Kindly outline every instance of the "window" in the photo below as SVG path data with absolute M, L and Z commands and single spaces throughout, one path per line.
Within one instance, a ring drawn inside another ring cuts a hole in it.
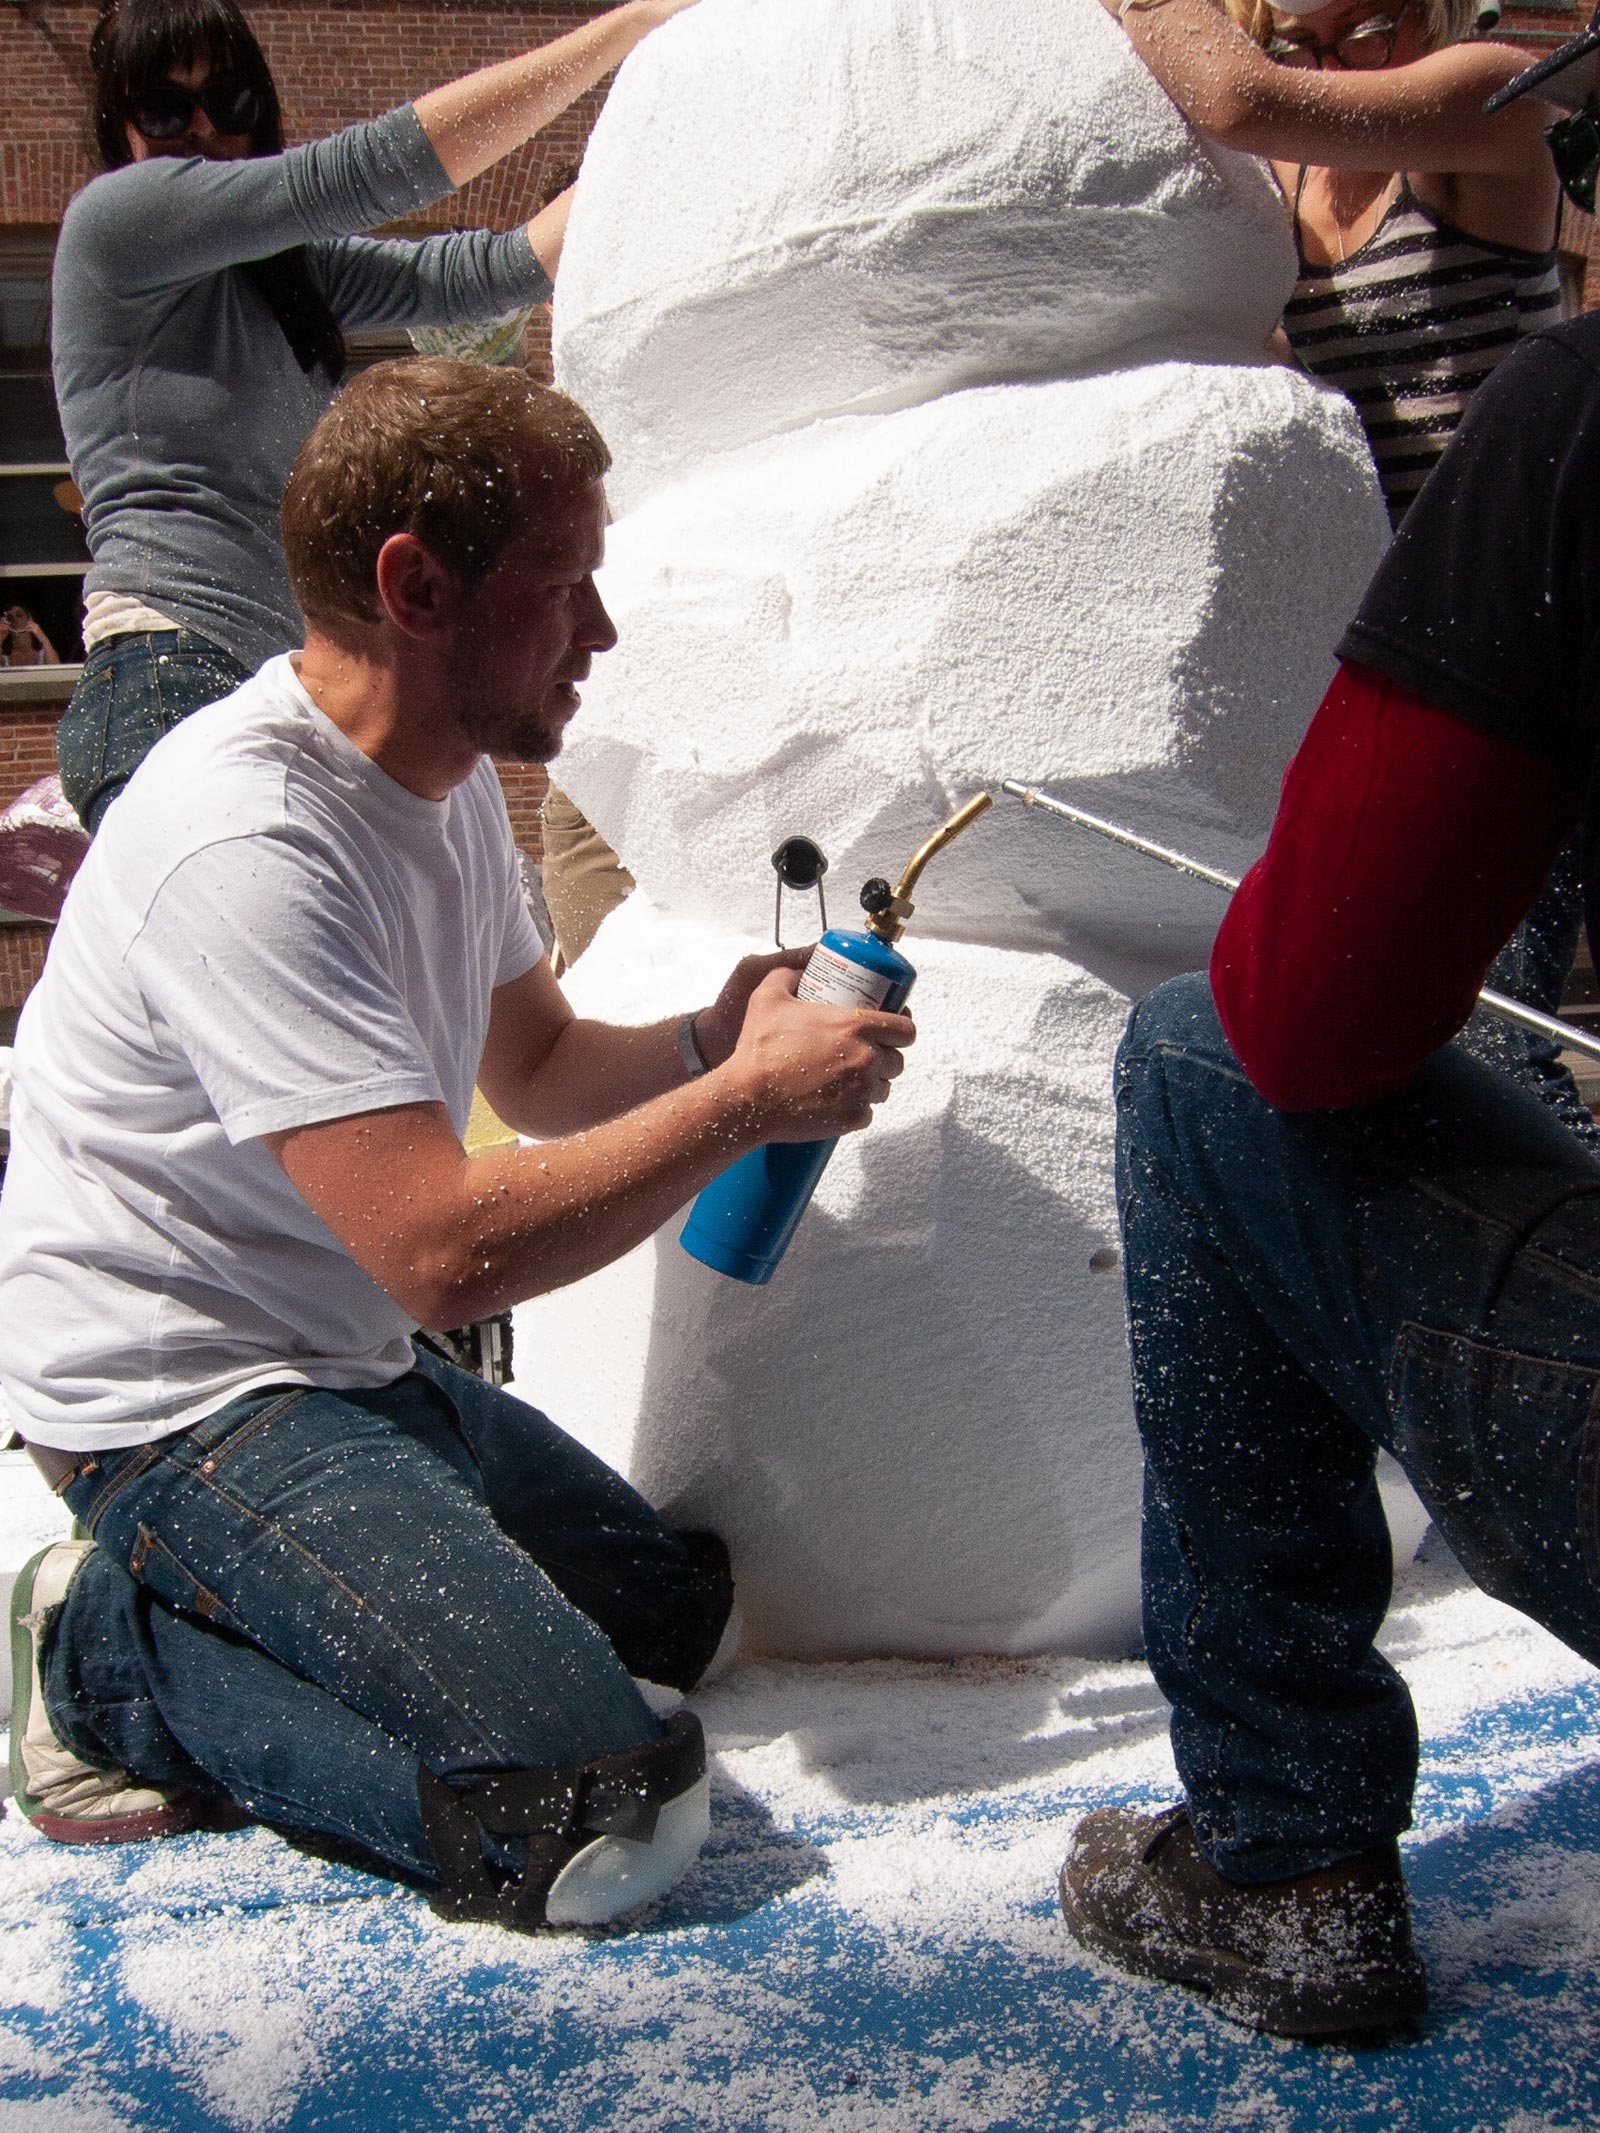
M 44 631 L 64 662 L 81 659 L 81 580 L 89 562 L 51 382 L 49 343 L 50 270 L 56 233 L 52 228 L 11 227 L 0 231 L 0 606 L 22 603 Z

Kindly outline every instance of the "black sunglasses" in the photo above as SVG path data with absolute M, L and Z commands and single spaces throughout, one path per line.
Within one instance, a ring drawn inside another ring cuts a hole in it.
M 197 91 L 169 81 L 155 83 L 131 100 L 130 115 L 133 125 L 147 140 L 164 141 L 178 138 L 191 128 L 196 109 L 201 110 L 218 135 L 241 135 L 251 133 L 261 116 L 260 98 L 254 88 L 236 76 L 220 75 L 211 77 Z
M 1548 129 L 1544 136 L 1554 163 L 1563 194 L 1585 213 L 1595 213 L 1597 182 L 1600 177 L 1600 113 L 1592 100 L 1577 111 L 1564 116 Z

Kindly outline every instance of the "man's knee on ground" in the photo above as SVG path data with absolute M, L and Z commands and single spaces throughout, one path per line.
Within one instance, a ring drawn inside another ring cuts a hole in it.
M 607 1924 L 657 1897 L 673 1885 L 696 1859 L 709 1831 L 709 1799 L 703 1730 L 692 1712 L 673 1713 L 657 1739 L 572 1766 L 505 1770 L 446 1780 L 424 1766 L 419 1773 L 419 1797 L 425 1830 L 440 1881 L 432 1905 L 444 1918 L 493 1922 L 517 1931 Z

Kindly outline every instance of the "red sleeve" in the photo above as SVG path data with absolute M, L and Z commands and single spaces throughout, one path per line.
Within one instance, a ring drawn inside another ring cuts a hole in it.
M 1569 787 L 1553 763 L 1464 723 L 1370 669 L 1348 662 L 1340 667 L 1288 771 L 1267 849 L 1234 896 L 1214 945 L 1210 980 L 1224 1031 L 1255 1088 L 1283 1110 L 1345 1107 L 1371 1101 L 1400 1085 L 1468 1019 L 1490 963 L 1532 903 L 1577 819 Z

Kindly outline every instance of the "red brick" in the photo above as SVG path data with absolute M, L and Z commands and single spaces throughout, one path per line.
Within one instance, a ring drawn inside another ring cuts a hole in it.
M 44 925 L 0 925 L 0 1012 L 8 1012 L 20 1007 L 42 970 L 52 930 Z

